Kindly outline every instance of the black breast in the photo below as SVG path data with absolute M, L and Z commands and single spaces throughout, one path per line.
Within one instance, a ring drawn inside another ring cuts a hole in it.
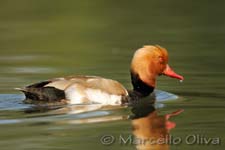
M 153 92 L 154 88 L 154 87 L 148 85 L 140 79 L 139 75 L 136 73 L 132 71 L 131 72 L 131 78 L 134 92 L 138 92 L 142 97 L 148 96 L 149 94 Z

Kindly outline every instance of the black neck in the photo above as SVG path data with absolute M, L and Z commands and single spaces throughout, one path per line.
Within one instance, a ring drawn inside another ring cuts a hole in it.
M 141 97 L 145 97 L 149 95 L 149 94 L 153 92 L 154 88 L 154 87 L 148 85 L 140 79 L 139 75 L 136 73 L 132 71 L 131 72 L 131 78 L 133 87 L 133 91 L 134 93 L 132 94 L 136 94 L 140 96 Z

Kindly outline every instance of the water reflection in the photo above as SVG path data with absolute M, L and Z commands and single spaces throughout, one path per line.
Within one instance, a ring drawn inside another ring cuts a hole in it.
M 131 117 L 132 132 L 134 136 L 134 140 L 133 141 L 136 146 L 137 150 L 165 150 L 169 149 L 170 141 L 170 136 L 169 134 L 170 130 L 176 127 L 176 123 L 168 120 L 172 117 L 178 115 L 183 111 L 182 109 L 163 115 L 159 115 L 159 113 L 152 103 L 149 103 L 145 98 L 144 100 L 140 100 L 140 102 L 133 105 L 131 110 L 133 114 Z
M 127 120 L 128 118 L 131 120 L 132 132 L 134 138 L 131 143 L 134 144 L 138 150 L 167 150 L 170 148 L 170 144 L 174 144 L 171 141 L 170 130 L 176 127 L 176 123 L 169 120 L 172 117 L 179 115 L 184 110 L 179 109 L 163 115 L 159 113 L 158 109 L 156 107 L 155 101 L 152 99 L 155 97 L 148 97 L 140 100 L 131 102 L 129 106 L 130 112 L 125 114 L 118 113 L 114 113 L 124 109 L 125 106 L 104 106 L 96 104 L 88 105 L 70 105 L 55 109 L 47 112 L 46 115 L 50 116 L 50 114 L 54 115 L 59 114 L 65 114 L 67 115 L 66 119 L 65 116 L 60 119 L 56 119 L 56 123 L 61 125 L 64 124 L 79 124 L 94 123 L 115 121 L 122 120 Z M 130 115 L 128 114 L 133 113 Z
M 69 105 L 65 105 L 54 103 L 39 103 L 31 106 L 25 109 L 24 108 L 24 112 L 31 115 L 31 117 L 42 117 L 63 115 L 68 116 L 64 119 L 60 121 L 57 120 L 57 122 L 68 124 L 94 123 L 99 122 L 106 122 L 120 120 L 126 120 L 131 117 L 132 121 L 133 121 L 140 118 L 143 118 L 153 113 L 154 115 L 156 112 L 156 108 L 160 108 L 165 106 L 159 102 L 161 102 L 177 98 L 177 96 L 171 93 L 166 92 L 157 90 L 155 92 L 148 97 L 140 100 L 131 101 L 128 105 L 120 106 L 106 106 L 99 104 L 91 104 Z M 131 115 L 130 111 L 127 112 L 129 113 L 120 112 L 121 110 L 130 110 L 130 108 L 133 115 Z

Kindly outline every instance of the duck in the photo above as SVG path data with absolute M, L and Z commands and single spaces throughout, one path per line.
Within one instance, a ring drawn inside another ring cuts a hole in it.
M 168 53 L 166 49 L 158 45 L 147 45 L 135 51 L 131 63 L 130 68 L 131 82 L 133 86 L 133 90 L 127 90 L 122 84 L 115 80 L 101 77 L 97 76 L 79 75 L 63 77 L 55 78 L 43 81 L 29 85 L 23 88 L 15 88 L 18 90 L 23 92 L 25 96 L 24 102 L 34 103 L 37 102 L 57 103 L 72 104 L 91 104 L 114 105 L 122 105 L 126 103 L 133 98 L 139 98 L 146 97 L 151 94 L 154 90 L 156 86 L 156 80 L 157 76 L 163 75 L 167 76 L 181 80 L 184 80 L 184 77 L 174 72 L 172 68 L 168 64 Z

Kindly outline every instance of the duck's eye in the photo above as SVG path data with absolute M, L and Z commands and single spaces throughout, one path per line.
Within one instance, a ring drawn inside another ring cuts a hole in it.
M 162 56 L 159 56 L 158 58 L 159 60 L 160 65 L 161 64 L 165 64 L 165 62 Z

